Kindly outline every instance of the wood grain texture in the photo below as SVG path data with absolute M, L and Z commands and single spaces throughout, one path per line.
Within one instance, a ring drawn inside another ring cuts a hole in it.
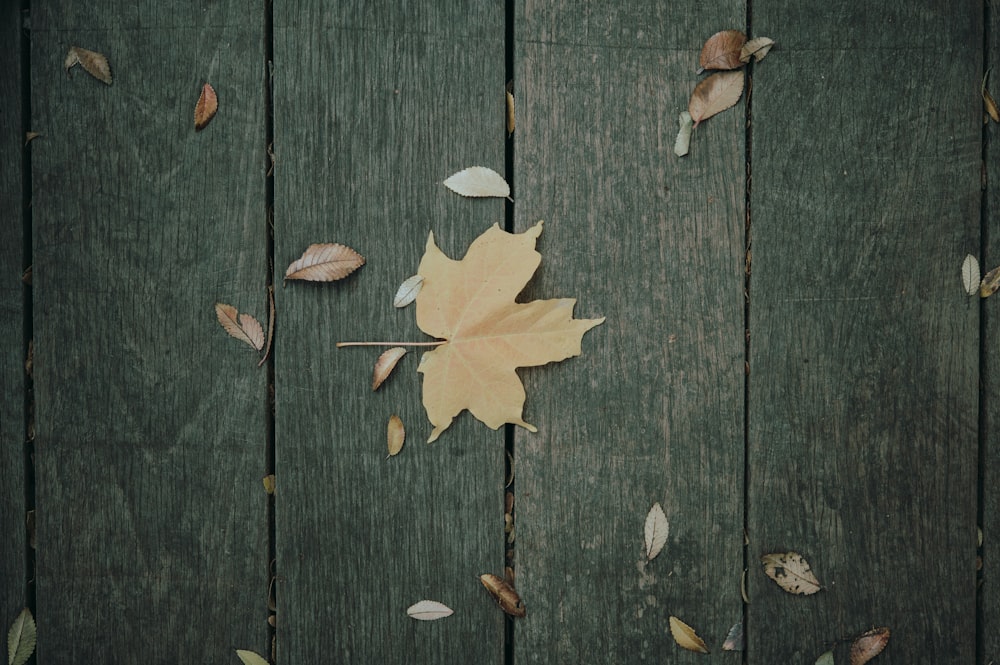
M 398 285 L 416 271 L 430 230 L 445 253 L 460 259 L 469 243 L 493 223 L 503 221 L 503 201 L 463 199 L 440 183 L 461 168 L 480 164 L 502 172 L 504 157 L 503 10 L 497 3 L 473 3 L 462 10 L 452 3 L 366 3 L 358 1 L 275 6 L 275 276 L 313 242 L 340 242 L 364 254 L 367 264 L 341 283 L 288 285 L 276 293 L 281 320 L 275 350 L 279 659 L 289 662 L 385 663 L 503 663 L 503 616 L 476 578 L 482 572 L 503 573 L 504 433 L 491 431 L 465 414 L 431 446 L 424 444 L 431 430 L 420 400 L 419 349 L 412 349 L 378 393 L 370 391 L 372 367 L 382 348 L 334 349 L 337 340 L 428 340 L 415 326 L 413 306 L 398 311 L 391 304 Z M 418 622 L 406 616 L 406 607 L 424 598 L 444 602 L 456 613 L 437 622 Z M 386 421 L 399 414 L 408 433 L 401 454 L 386 460 Z
M 750 603 L 747 622 L 749 663 L 811 662 L 833 642 L 878 626 L 889 626 L 893 638 L 878 663 L 974 662 L 976 641 L 975 592 L 978 369 L 978 307 L 963 292 L 959 269 L 966 253 L 976 253 L 979 241 L 981 107 L 976 98 L 981 69 L 982 7 L 977 2 L 882 3 L 877 26 L 871 24 L 876 5 L 765 0 L 753 4 L 755 34 L 775 38 L 779 46 L 753 71 L 751 224 L 753 257 L 750 292 L 749 477 Z M 792 549 L 807 557 L 825 589 L 812 598 L 790 597 L 767 579 L 756 562 L 761 554 Z
M 6 73 L 0 77 L 0 175 L 0 319 L 0 465 L 4 478 L 0 486 L 0 577 L 0 624 L 5 630 L 28 601 L 25 591 L 26 566 L 25 493 L 25 382 L 23 337 L 24 297 L 21 276 L 23 270 L 22 183 L 21 162 L 24 143 L 21 107 L 20 11 L 15 3 L 0 3 L 0 70 Z
M 517 4 L 515 94 L 518 106 L 515 158 L 516 227 L 521 230 L 544 218 L 541 268 L 524 298 L 576 297 L 578 317 L 607 316 L 607 321 L 584 336 L 582 357 L 523 372 L 528 395 L 525 419 L 539 427 L 537 435 L 516 430 L 517 584 L 529 616 L 515 627 L 515 663 L 658 662 L 683 654 L 667 632 L 668 616 L 676 615 L 691 625 L 717 650 L 731 625 L 741 618 L 743 419 L 744 114 L 742 103 L 697 128 L 688 158 L 672 154 L 678 118 L 700 77 L 695 74 L 701 43 L 717 30 L 742 25 L 744 7 L 739 1 L 706 7 L 695 3 L 522 2 Z M 644 562 L 643 527 L 647 511 L 658 500 L 669 518 L 670 536 L 663 552 L 653 562 Z
M 223 300 L 266 320 L 266 269 L 264 57 L 262 8 L 222 2 L 204 11 L 177 12 L 175 25 L 147 31 L 127 17 L 151 11 L 155 3 L 106 3 L 83 10 L 69 1 L 38 6 L 32 17 L 33 125 L 46 136 L 33 146 L 35 368 L 37 415 L 38 586 L 39 662 L 164 663 L 234 661 L 233 647 L 266 652 L 267 531 L 261 478 L 265 465 L 266 376 L 253 353 L 225 334 L 215 321 L 214 302 Z M 108 87 L 76 68 L 67 76 L 61 67 L 71 44 L 107 54 L 115 81 Z M 205 131 L 195 134 L 192 114 L 201 84 L 211 80 L 220 97 L 220 113 Z

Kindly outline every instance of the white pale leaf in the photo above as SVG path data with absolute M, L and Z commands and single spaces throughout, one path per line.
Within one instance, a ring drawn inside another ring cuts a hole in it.
M 651 560 L 657 556 L 663 548 L 666 542 L 669 531 L 669 525 L 665 514 L 658 501 L 651 508 L 646 517 L 644 530 L 645 540 L 645 549 L 647 560 Z
M 428 621 L 435 620 L 447 617 L 453 614 L 453 610 L 445 605 L 437 601 L 428 600 L 424 600 L 416 603 L 407 609 L 407 614 L 412 618 L 419 620 Z
M 675 141 L 674 152 L 679 157 L 687 155 L 689 151 L 690 141 L 693 125 L 693 121 L 692 117 L 688 111 L 684 111 L 679 114 L 678 120 L 679 126 L 679 131 Z
M 245 665 L 269 665 L 267 660 L 255 652 L 247 650 L 236 649 L 236 654 Z
M 405 280 L 399 287 L 394 297 L 393 305 L 397 308 L 403 308 L 413 302 L 421 290 L 424 279 L 421 275 L 413 275 Z
M 489 168 L 478 166 L 473 166 L 458 172 L 446 179 L 443 184 L 453 191 L 463 196 L 470 197 L 508 197 L 510 193 L 509 185 L 501 175 Z
M 30 657 L 34 651 L 36 643 L 36 627 L 31 611 L 25 608 L 20 613 L 11 626 L 8 633 L 8 665 L 23 665 Z
M 832 651 L 825 652 L 816 660 L 815 665 L 835 665 L 834 657 Z
M 968 254 L 965 258 L 962 267 L 962 275 L 963 285 L 968 295 L 973 297 L 978 292 L 981 278 L 981 272 L 980 265 L 975 256 Z

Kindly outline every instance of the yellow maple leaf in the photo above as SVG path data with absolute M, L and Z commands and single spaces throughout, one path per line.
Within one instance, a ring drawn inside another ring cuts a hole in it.
M 418 327 L 427 334 L 447 341 L 422 357 L 418 371 L 424 374 L 423 401 L 429 419 L 434 427 L 428 442 L 435 441 L 461 411 L 466 409 L 493 430 L 506 423 L 517 424 L 533 432 L 537 429 L 522 420 L 525 391 L 515 369 L 555 362 L 580 354 L 583 334 L 606 319 L 572 319 L 575 300 L 569 298 L 516 303 L 515 299 L 540 264 L 541 256 L 533 247 L 543 228 L 540 222 L 521 234 L 510 234 L 494 225 L 474 241 L 461 261 L 449 259 L 436 245 L 431 232 L 417 273 L 424 278 L 423 287 L 416 299 L 416 319 Z

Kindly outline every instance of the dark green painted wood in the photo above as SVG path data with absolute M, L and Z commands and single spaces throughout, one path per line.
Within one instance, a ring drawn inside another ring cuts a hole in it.
M 226 336 L 216 322 L 213 303 L 223 300 L 266 320 L 265 148 L 263 7 L 234 2 L 172 8 L 173 22 L 148 31 L 134 15 L 156 14 L 158 4 L 117 2 L 91 6 L 38 2 L 32 17 L 32 123 L 45 137 L 33 143 L 35 385 L 37 405 L 38 613 L 40 663 L 123 663 L 234 662 L 233 647 L 266 651 L 267 530 L 261 478 L 265 467 L 266 371 L 257 368 L 253 352 Z M 108 87 L 76 68 L 67 76 L 61 67 L 71 44 L 108 54 L 115 81 Z M 222 110 L 205 131 L 195 134 L 192 114 L 203 80 L 215 84 Z
M 25 427 L 25 383 L 23 333 L 24 300 L 21 276 L 23 270 L 22 195 L 21 161 L 24 142 L 21 107 L 20 10 L 15 2 L 0 3 L 0 70 L 6 73 L 0 77 L 0 220 L 0 364 L 0 464 L 4 480 L 0 485 L 0 532 L 3 536 L 0 546 L 0 625 L 5 629 L 26 604 L 25 466 L 24 453 Z
M 749 663 L 812 662 L 833 642 L 877 626 L 889 626 L 893 638 L 877 663 L 974 662 L 976 638 L 975 594 L 978 368 L 978 305 L 964 295 L 960 277 L 961 260 L 979 244 L 981 106 L 977 98 L 981 74 L 982 8 L 979 2 L 860 3 L 763 0 L 753 4 L 753 31 L 776 39 L 778 46 L 753 72 L 751 225 L 753 256 L 750 292 L 749 485 L 750 596 L 747 627 Z M 788 550 L 803 553 L 826 588 L 814 597 L 791 597 L 765 578 L 757 559 L 763 552 Z
M 503 217 L 503 201 L 463 199 L 444 188 L 440 181 L 461 168 L 479 164 L 503 171 L 504 31 L 502 5 L 496 4 L 314 2 L 275 6 L 275 279 L 312 242 L 339 242 L 357 248 L 369 261 L 359 272 L 336 284 L 291 283 L 277 290 L 279 326 L 275 349 L 278 593 L 278 658 L 283 662 L 392 663 L 503 662 L 503 616 L 476 579 L 483 572 L 503 573 L 504 437 L 464 415 L 432 445 L 424 444 L 431 430 L 420 401 L 419 349 L 405 356 L 383 389 L 371 393 L 372 364 L 383 349 L 334 349 L 337 340 L 427 340 L 414 323 L 414 307 L 395 311 L 391 301 L 398 285 L 416 271 L 430 229 L 444 250 L 457 259 L 476 236 Z M 440 600 L 456 610 L 454 616 L 439 622 L 416 622 L 405 615 L 406 607 L 422 599 Z M 386 422 L 394 412 L 402 418 L 409 436 L 400 456 L 386 460 Z
M 744 111 L 742 103 L 698 127 L 689 157 L 677 158 L 673 152 L 678 117 L 700 77 L 695 74 L 701 43 L 717 30 L 743 25 L 744 4 L 563 2 L 542 7 L 518 2 L 515 89 L 518 110 L 515 140 L 516 226 L 522 230 L 541 218 L 547 222 L 540 243 L 542 267 L 524 297 L 576 297 L 578 317 L 606 316 L 608 321 L 585 336 L 582 357 L 523 372 L 528 394 L 525 419 L 539 427 L 537 435 L 516 430 L 517 583 L 529 616 L 515 627 L 516 663 L 641 662 L 703 658 L 680 650 L 669 635 L 667 618 L 674 614 L 695 628 L 717 654 L 730 626 L 741 618 L 744 339 L 743 324 L 744 210 Z M 642 525 L 653 502 L 661 502 L 671 524 L 668 545 L 655 561 L 644 563 Z

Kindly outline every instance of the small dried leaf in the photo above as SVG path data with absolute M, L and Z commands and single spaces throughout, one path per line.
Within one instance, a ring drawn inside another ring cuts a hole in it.
M 216 93 L 214 89 L 210 84 L 205 82 L 202 89 L 194 111 L 194 122 L 196 131 L 200 131 L 205 128 L 215 115 L 218 108 L 218 101 Z
M 458 172 L 446 179 L 443 184 L 454 192 L 467 197 L 508 197 L 510 193 L 509 185 L 498 173 L 489 168 L 478 166 L 473 166 Z
M 241 313 L 239 316 L 240 325 L 247 335 L 250 340 L 252 345 L 257 351 L 262 351 L 265 340 L 264 332 L 261 324 L 252 316 L 247 314 Z
M 1000 287 L 1000 265 L 986 273 L 980 284 L 979 291 L 981 297 L 984 298 L 988 297 L 995 293 Z
M 669 524 L 662 508 L 658 502 L 655 502 L 646 517 L 644 529 L 645 543 L 645 550 L 647 561 L 651 560 L 657 556 L 663 548 L 667 540 L 669 532 Z
M 742 620 L 735 623 L 729 630 L 722 647 L 722 651 L 743 651 L 744 647 L 744 640 L 743 625 Z
M 236 649 L 236 654 L 245 665 L 269 665 L 266 659 L 253 651 Z
M 773 553 L 764 555 L 760 558 L 766 574 L 787 592 L 798 595 L 810 595 L 819 591 L 822 587 L 813 573 L 807 561 L 798 553 L 791 551 L 786 553 Z
M 26 136 L 25 145 L 26 146 L 32 141 L 37 138 L 42 136 L 42 134 L 38 132 L 28 131 L 30 132 L 26 132 Z
M 679 157 L 687 155 L 689 151 L 690 141 L 693 125 L 693 121 L 691 115 L 688 111 L 684 111 L 679 114 L 678 120 L 679 128 L 678 134 L 675 140 L 674 153 Z
M 408 351 L 403 347 L 393 347 L 382 353 L 377 360 L 374 366 L 372 386 L 373 391 L 377 390 L 392 372 L 399 361 Z
M 431 621 L 447 617 L 453 614 L 453 610 L 440 602 L 429 600 L 422 600 L 410 606 L 406 611 L 411 618 L 424 621 Z
M 510 91 L 506 91 L 506 123 L 508 135 L 509 136 L 515 131 L 515 104 L 513 95 Z
M 683 648 L 691 651 L 706 654 L 710 653 L 706 644 L 696 633 L 693 628 L 674 616 L 669 616 L 669 622 L 670 632 L 678 645 Z
M 244 314 L 238 314 L 238 310 L 233 306 L 222 303 L 216 303 L 215 307 L 218 321 L 229 335 L 245 343 L 259 352 L 263 347 L 264 341 L 264 334 L 260 323 L 250 315 Z
M 695 87 L 689 102 L 688 111 L 694 121 L 695 128 L 702 121 L 736 104 L 742 93 L 744 85 L 744 73 L 740 70 L 713 74 L 702 81 Z
M 272 347 L 275 324 L 275 310 L 274 289 L 273 285 L 268 286 L 269 302 L 269 314 L 267 338 L 263 356 L 258 363 L 258 367 L 262 366 L 266 361 L 270 354 Z
M 975 256 L 968 254 L 965 258 L 962 265 L 962 275 L 963 285 L 966 291 L 969 296 L 974 296 L 979 289 L 981 278 L 981 272 L 979 263 Z
M 401 450 L 403 446 L 405 438 L 405 430 L 401 419 L 396 415 L 391 415 L 387 425 L 388 456 L 396 456 Z
M 743 66 L 740 58 L 742 49 L 748 38 L 741 30 L 724 30 L 712 35 L 704 44 L 701 51 L 699 61 L 702 70 L 731 70 Z
M 276 479 L 275 474 L 270 474 L 265 476 L 262 480 L 265 491 L 268 495 L 274 495 L 276 487 Z
M 998 109 L 997 103 L 987 89 L 987 82 L 990 71 L 989 68 L 984 75 L 981 87 L 981 92 L 987 113 L 994 122 L 1000 122 L 1000 109 Z
M 479 577 L 482 584 L 493 596 L 503 611 L 512 616 L 517 617 L 524 617 L 526 614 L 526 607 L 516 592 L 504 579 L 492 574 L 484 574 Z
M 394 307 L 399 308 L 405 307 L 414 301 L 421 289 L 424 279 L 421 275 L 413 275 L 405 280 L 398 288 L 393 301 Z
M 867 631 L 857 638 L 851 645 L 849 661 L 850 665 L 863 665 L 868 662 L 883 651 L 890 637 L 890 629 L 886 627 L 880 627 Z
M 764 37 L 760 37 L 747 41 L 742 47 L 739 59 L 742 63 L 748 63 L 752 56 L 757 63 L 764 59 L 774 44 L 772 39 Z
M 835 665 L 834 660 L 834 656 L 832 651 L 825 652 L 816 660 L 815 665 Z
M 64 62 L 64 69 L 67 71 L 77 64 L 80 64 L 87 73 L 108 85 L 112 85 L 112 76 L 109 63 L 107 59 L 103 54 L 74 46 L 69 49 L 69 51 Z
M 30 657 L 34 651 L 36 643 L 36 626 L 32 615 L 29 609 L 24 608 L 14 621 L 8 633 L 8 665 L 23 665 Z
M 364 257 L 350 247 L 335 243 L 312 244 L 305 250 L 301 257 L 290 264 L 286 271 L 284 280 L 298 280 L 328 282 L 343 279 L 365 263 Z

